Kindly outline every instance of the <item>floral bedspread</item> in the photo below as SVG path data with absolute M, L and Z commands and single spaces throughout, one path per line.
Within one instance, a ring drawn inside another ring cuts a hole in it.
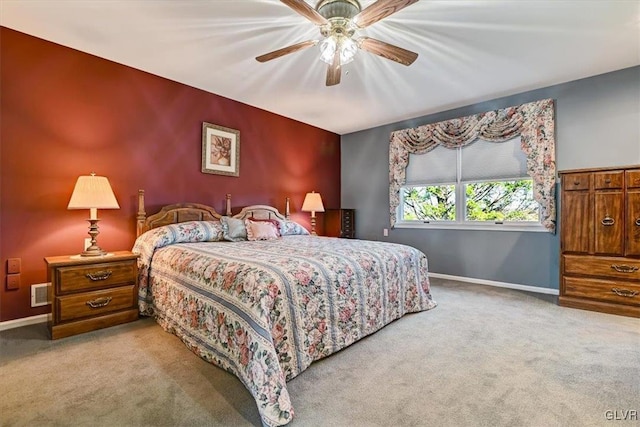
M 436 306 L 430 294 L 426 256 L 415 248 L 391 243 L 309 236 L 286 236 L 277 240 L 231 242 L 213 241 L 218 232 L 216 228 L 203 232 L 187 230 L 187 234 L 146 233 L 137 240 L 133 251 L 140 253 L 139 307 L 142 313 L 155 316 L 162 327 L 180 337 L 189 348 L 203 358 L 231 372 L 240 379 L 255 398 L 263 423 L 269 426 L 285 425 L 292 420 L 294 413 L 285 382 L 301 373 L 314 361 L 334 353 L 407 313 L 428 310 Z

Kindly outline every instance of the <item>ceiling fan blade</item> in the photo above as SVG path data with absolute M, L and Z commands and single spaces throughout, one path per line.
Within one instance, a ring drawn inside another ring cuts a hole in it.
M 357 27 L 362 28 L 369 26 L 394 13 L 411 5 L 420 0 L 378 0 L 378 1 L 367 7 L 354 17 L 353 21 Z
M 303 0 L 282 0 L 280 1 L 289 7 L 315 24 L 320 26 L 328 23 L 327 19 L 325 18 Z
M 260 62 L 264 62 L 281 57 L 282 56 L 302 50 L 315 45 L 319 42 L 316 40 L 311 40 L 299 43 L 283 48 L 279 49 L 263 55 L 256 57 L 256 60 Z
M 361 49 L 382 57 L 399 63 L 408 66 L 412 64 L 417 59 L 418 55 L 417 53 L 401 48 L 379 40 L 367 37 L 363 37 L 358 40 L 358 44 Z
M 331 86 L 339 84 L 341 79 L 340 51 L 340 49 L 336 49 L 333 60 L 332 64 L 329 65 L 327 69 L 326 86 Z

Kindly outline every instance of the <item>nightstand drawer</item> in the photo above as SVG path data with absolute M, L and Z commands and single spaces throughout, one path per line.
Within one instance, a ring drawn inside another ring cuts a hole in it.
M 58 293 L 67 293 L 95 289 L 103 289 L 107 287 L 116 286 L 121 284 L 132 283 L 136 282 L 136 260 L 127 260 L 129 261 L 110 262 L 106 262 L 89 266 L 81 265 L 75 266 L 61 267 L 56 270 L 57 277 L 56 281 L 59 287 Z
M 565 295 L 574 297 L 595 299 L 630 305 L 640 305 L 640 285 L 622 281 L 592 279 L 565 277 L 564 282 Z
M 116 311 L 135 307 L 137 291 L 135 284 L 106 290 L 96 291 L 65 296 L 57 297 L 55 301 L 58 315 L 56 321 L 61 322 L 93 316 L 97 316 Z

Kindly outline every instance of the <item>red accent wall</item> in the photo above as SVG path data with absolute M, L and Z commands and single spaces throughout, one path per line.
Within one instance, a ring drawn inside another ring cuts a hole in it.
M 47 281 L 44 256 L 80 253 L 87 233 L 89 212 L 66 209 L 77 177 L 91 172 L 108 177 L 121 209 L 99 211 L 100 225 L 99 245 L 107 250 L 128 250 L 134 244 L 138 189 L 145 189 L 147 213 L 153 213 L 167 203 L 194 202 L 212 205 L 223 214 L 225 193 L 231 193 L 234 213 L 248 204 L 269 204 L 284 210 L 285 197 L 290 197 L 293 218 L 304 224 L 309 225 L 308 214 L 299 212 L 306 192 L 313 190 L 321 193 L 326 207 L 338 207 L 340 199 L 340 139 L 339 135 L 229 99 L 2 27 L 0 31 L 0 168 L 0 258 L 1 262 L 0 321 L 48 313 L 49 307 L 30 308 L 30 285 Z M 240 177 L 231 177 L 201 173 L 201 134 L 203 121 L 240 130 Z M 7 258 L 22 258 L 21 287 L 17 290 L 6 290 Z

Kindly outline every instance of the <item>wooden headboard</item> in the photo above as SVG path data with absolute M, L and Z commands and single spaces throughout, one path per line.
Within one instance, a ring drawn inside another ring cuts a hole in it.
M 205 205 L 194 203 L 182 203 L 163 206 L 159 212 L 148 217 L 146 215 L 144 197 L 144 190 L 139 190 L 138 195 L 137 232 L 137 236 L 151 229 L 170 224 L 196 220 L 197 221 L 213 220 L 220 219 L 221 215 L 212 207 Z M 286 197 L 285 214 L 281 214 L 276 208 L 266 205 L 254 205 L 245 207 L 237 214 L 232 217 L 242 219 L 251 217 L 263 219 L 268 218 L 285 220 L 289 218 L 290 212 L 290 200 Z M 232 216 L 231 205 L 231 194 L 226 194 L 226 216 Z
M 233 216 L 234 218 L 243 219 L 249 218 L 264 219 L 279 219 L 281 220 L 288 219 L 289 215 L 288 201 L 289 199 L 287 197 L 287 206 L 285 215 L 281 214 L 276 208 L 266 205 L 254 205 L 243 208 L 239 213 Z

